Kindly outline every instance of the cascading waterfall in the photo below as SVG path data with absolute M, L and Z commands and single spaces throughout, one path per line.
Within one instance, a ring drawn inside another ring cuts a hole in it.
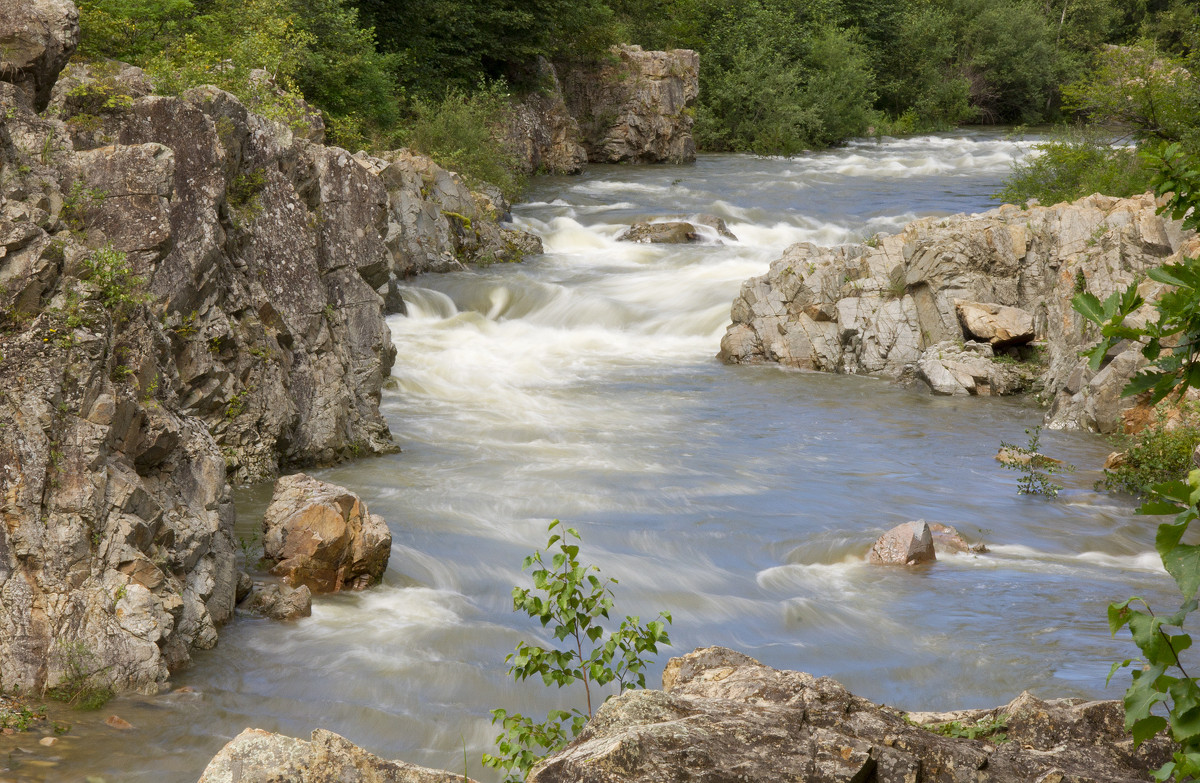
M 1170 590 L 1152 547 L 1153 526 L 1133 516 L 1130 503 L 1091 490 L 1108 443 L 1080 433 L 1045 433 L 1044 449 L 1080 466 L 1057 501 L 1016 496 L 1014 477 L 993 460 L 1000 440 L 1019 442 L 1042 414 L 1026 400 L 936 398 L 875 379 L 720 365 L 714 358 L 737 289 L 794 241 L 835 244 L 898 230 L 913 217 L 982 210 L 1028 142 L 970 133 L 857 143 L 792 159 L 707 155 L 690 167 L 595 167 L 579 178 L 540 178 L 515 212 L 520 225 L 543 236 L 547 253 L 526 263 L 416 279 L 404 294 L 409 314 L 389 320 L 400 355 L 382 405 L 404 453 L 319 471 L 320 477 L 349 486 L 390 523 L 395 543 L 386 582 L 370 592 L 317 599 L 312 618 L 288 625 L 243 617 L 222 631 L 220 644 L 177 679 L 197 692 L 117 703 L 112 708 L 140 728 L 118 747 L 81 719 L 55 772 L 143 781 L 194 780 L 209 756 L 246 725 L 305 737 L 316 726 L 339 732 L 375 753 L 491 779 L 477 761 L 494 736 L 487 710 L 498 705 L 536 715 L 578 702 L 578 694 L 509 681 L 503 658 L 519 640 L 543 633 L 509 610 L 522 558 L 544 542 L 547 522 L 561 517 L 582 531 L 582 557 L 618 579 L 618 611 L 648 617 L 665 608 L 674 614 L 672 655 L 711 643 L 734 647 L 776 666 L 834 676 L 865 697 L 913 709 L 993 706 L 1028 688 L 1044 696 L 1120 697 L 1119 686 L 1104 690 L 1109 664 L 1133 649 L 1108 635 L 1104 606 L 1136 591 L 1153 600 Z M 989 556 L 951 556 L 920 572 L 869 567 L 863 558 L 876 534 L 917 517 L 947 523 L 992 547 Z M 616 240 L 633 221 L 698 213 L 718 214 L 739 239 L 682 246 L 637 245 Z M 241 492 L 239 532 L 252 534 L 271 489 Z

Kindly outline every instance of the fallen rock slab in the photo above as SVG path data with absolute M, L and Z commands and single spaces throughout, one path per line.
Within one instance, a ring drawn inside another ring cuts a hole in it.
M 886 532 L 876 540 L 868 555 L 869 562 L 874 564 L 897 565 L 916 565 L 936 560 L 936 556 L 932 532 L 929 526 L 923 519 L 899 525 Z
M 1148 772 L 1170 758 L 1171 744 L 1157 736 L 1136 749 L 1125 729 L 1121 702 L 1071 699 L 1043 701 L 1025 693 L 1004 707 L 943 714 L 908 714 L 858 698 L 832 679 L 770 668 L 747 656 L 724 648 L 708 647 L 668 662 L 662 691 L 627 691 L 606 701 L 582 733 L 562 751 L 542 761 L 531 772 L 528 783 L 635 783 L 665 781 L 676 783 L 774 783 L 778 781 L 906 783 L 1035 783 L 1062 782 L 1119 783 L 1148 780 Z M 967 726 L 984 727 L 976 739 L 945 736 L 934 729 L 954 719 Z
M 199 783 L 368 783 L 476 783 L 470 779 L 453 773 L 426 768 L 400 761 L 388 761 L 371 754 L 336 734 L 319 729 L 312 733 L 311 741 L 305 741 L 249 727 L 227 744 L 210 762 L 200 777 Z
M 305 585 L 315 592 L 335 592 L 345 589 L 363 589 L 381 580 L 390 555 L 391 535 L 383 518 L 370 513 L 360 499 L 344 487 L 321 481 L 304 474 L 293 474 L 279 479 L 276 483 L 272 500 L 262 519 L 264 558 L 276 562 L 270 572 L 292 585 Z
M 1036 335 L 1034 319 L 1030 313 L 1020 308 L 993 303 L 967 302 L 959 301 L 955 307 L 967 337 L 988 342 L 995 347 L 1002 347 L 1030 342 Z

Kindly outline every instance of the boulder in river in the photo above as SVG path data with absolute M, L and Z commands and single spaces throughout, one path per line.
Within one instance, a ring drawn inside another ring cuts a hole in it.
M 238 607 L 253 614 L 272 619 L 285 621 L 311 616 L 312 598 L 311 590 L 304 584 L 294 588 L 284 584 L 254 584 Z
M 256 729 L 248 728 L 224 746 L 203 771 L 198 783 L 275 783 L 282 780 L 291 783 L 476 783 L 469 778 L 448 772 L 426 768 L 400 761 L 388 761 L 373 755 L 336 734 L 320 729 L 313 731 L 310 742 Z
M 856 696 L 832 679 L 770 668 L 743 654 L 712 646 L 669 661 L 663 676 L 663 691 L 626 691 L 605 701 L 583 732 L 562 751 L 537 764 L 528 778 L 529 783 L 648 783 L 668 780 L 683 783 L 810 781 L 874 781 L 878 783 L 985 783 L 1047 783 L 1051 781 L 1121 783 L 1147 780 L 1149 771 L 1171 758 L 1171 743 L 1159 735 L 1135 749 L 1124 727 L 1124 711 L 1120 701 L 1089 702 L 1079 699 L 1042 701 L 1026 693 L 1003 707 L 943 714 L 911 713 L 877 705 Z M 976 739 L 965 738 L 964 726 L 977 730 Z
M 936 556 L 932 532 L 929 525 L 923 520 L 918 520 L 901 524 L 889 530 L 879 537 L 873 545 L 868 556 L 869 562 L 874 564 L 897 565 L 917 565 L 936 560 Z
M 271 502 L 262 519 L 264 557 L 276 563 L 270 571 L 292 585 L 306 585 L 316 592 L 335 592 L 344 589 L 362 589 L 381 580 L 390 555 L 391 535 L 383 518 L 372 514 L 358 497 L 343 487 L 318 480 L 304 474 L 295 474 L 280 478 L 276 483 Z
M 702 238 L 691 223 L 680 221 L 652 223 L 643 222 L 635 224 L 618 237 L 618 241 L 626 241 L 647 244 L 680 244 L 700 242 Z

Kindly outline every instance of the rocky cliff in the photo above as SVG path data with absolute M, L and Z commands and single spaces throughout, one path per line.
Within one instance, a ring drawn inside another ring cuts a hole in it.
M 692 108 L 698 93 L 699 56 L 692 50 L 644 51 L 638 46 L 619 46 L 612 49 L 609 58 L 596 62 L 550 63 L 539 60 L 530 79 L 537 87 L 514 105 L 503 135 L 527 174 L 542 172 L 567 174 L 580 172 L 586 163 L 687 163 L 695 160 L 695 146 L 691 133 L 693 122 Z
M 874 781 L 878 783 L 1066 783 L 1131 783 L 1148 779 L 1148 771 L 1170 759 L 1171 745 L 1161 736 L 1136 749 L 1124 728 L 1124 711 L 1120 701 L 1040 700 L 1025 692 L 1001 708 L 943 713 L 908 713 L 860 699 L 829 678 L 773 669 L 732 650 L 712 646 L 670 661 L 663 676 L 663 691 L 631 690 L 606 700 L 579 736 L 563 750 L 538 763 L 529 776 L 530 783 L 627 783 L 669 781 L 700 783 L 802 781 Z M 235 738 L 211 761 L 200 783 L 294 780 L 315 783 L 354 781 L 421 783 L 463 781 L 462 777 L 377 758 L 330 732 L 317 730 L 309 742 L 250 729 Z
M 472 193 L 456 175 L 404 150 L 373 157 L 323 145 L 319 114 L 307 111 L 287 124 L 263 118 L 220 89 L 198 88 L 175 97 L 154 95 L 144 73 L 120 63 L 74 63 L 56 80 L 78 37 L 74 8 L 61 0 L 10 3 L 0 8 L 0 306 L 0 689 L 34 690 L 79 676 L 102 685 L 153 691 L 197 648 L 216 644 L 216 627 L 233 612 L 235 574 L 229 482 L 261 481 L 289 465 L 323 464 L 396 449 L 378 405 L 395 353 L 383 314 L 402 307 L 396 281 L 417 272 L 460 268 L 464 262 L 506 260 L 541 249 L 536 239 L 496 223 L 508 208 L 498 193 Z
M 1050 405 L 1049 425 L 1115 432 L 1134 400 L 1119 398 L 1121 387 L 1141 365 L 1141 355 L 1131 348 L 1113 356 L 1097 374 L 1077 354 L 1097 338 L 1069 303 L 1076 293 L 1088 290 L 1102 299 L 1182 252 L 1200 253 L 1200 242 L 1160 215 L 1150 194 L 1124 200 L 1096 195 L 1072 203 L 1022 210 L 1010 205 L 978 215 L 917 220 L 893 236 L 878 236 L 862 244 L 825 249 L 802 243 L 788 248 L 764 276 L 747 280 L 733 304 L 731 325 L 721 344 L 720 358 L 729 363 L 777 362 L 793 367 L 834 372 L 875 374 L 924 382 L 937 393 L 982 395 L 1037 390 Z

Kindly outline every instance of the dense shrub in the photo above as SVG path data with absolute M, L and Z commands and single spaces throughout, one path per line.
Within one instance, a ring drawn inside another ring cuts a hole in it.
M 1123 491 L 1136 495 L 1149 495 L 1152 486 L 1166 482 L 1184 480 L 1193 466 L 1191 459 L 1194 450 L 1200 443 L 1200 416 L 1194 408 L 1187 408 L 1182 418 L 1172 419 L 1162 410 L 1151 425 L 1130 438 L 1125 448 L 1123 461 L 1116 468 L 1104 470 L 1103 487 L 1110 491 Z
M 1152 170 L 1133 147 L 1111 145 L 1111 137 L 1083 129 L 1062 132 L 1060 138 L 1035 145 L 1035 153 L 1015 165 L 1003 188 L 995 197 L 1007 203 L 1024 205 L 1032 198 L 1045 205 L 1074 200 L 1095 193 L 1123 197 L 1134 195 L 1151 189 Z

